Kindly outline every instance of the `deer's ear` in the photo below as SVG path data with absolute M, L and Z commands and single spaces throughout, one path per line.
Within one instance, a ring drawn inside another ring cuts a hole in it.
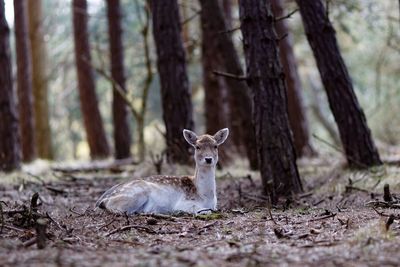
M 229 134 L 229 129 L 227 128 L 225 128 L 220 130 L 213 136 L 217 143 L 217 145 L 221 145 L 227 138 Z
M 192 131 L 185 129 L 183 131 L 183 135 L 185 139 L 190 145 L 195 146 L 196 144 L 196 142 L 198 138 L 196 134 Z

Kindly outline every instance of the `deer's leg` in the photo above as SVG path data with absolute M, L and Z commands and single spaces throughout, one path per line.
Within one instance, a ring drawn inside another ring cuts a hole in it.
M 120 195 L 116 196 L 110 198 L 105 205 L 108 210 L 121 213 L 125 213 L 128 215 L 130 215 L 143 212 L 146 205 L 148 201 L 148 195 L 144 192 L 139 192 L 131 196 L 124 195 Z

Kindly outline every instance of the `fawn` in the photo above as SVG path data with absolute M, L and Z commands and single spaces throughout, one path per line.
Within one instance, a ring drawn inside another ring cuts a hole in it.
M 213 136 L 207 134 L 198 136 L 193 132 L 189 130 L 183 130 L 183 135 L 186 141 L 195 148 L 194 158 L 196 163 L 195 173 L 194 176 L 175 176 L 163 175 L 151 176 L 143 179 L 130 181 L 113 186 L 102 195 L 96 203 L 96 206 L 117 213 L 123 213 L 130 215 L 137 213 L 169 213 L 181 211 L 195 214 L 200 213 L 209 213 L 216 208 L 217 203 L 215 174 L 215 170 L 218 159 L 218 146 L 224 142 L 229 134 L 229 129 L 225 128 L 220 130 Z

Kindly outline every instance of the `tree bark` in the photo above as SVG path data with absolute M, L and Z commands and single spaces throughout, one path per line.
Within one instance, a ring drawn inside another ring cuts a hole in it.
M 43 27 L 43 23 L 42 0 L 28 0 L 29 32 L 32 60 L 32 77 L 34 101 L 34 111 L 36 146 L 38 155 L 40 158 L 53 159 L 52 142 L 52 138 L 50 126 L 50 121 L 48 97 L 48 84 L 47 61 L 46 47 L 45 45 Z
M 341 54 L 335 35 L 335 31 L 325 11 L 325 8 L 320 0 L 295 0 L 298 4 L 303 22 L 307 38 L 313 52 L 328 98 L 329 104 L 338 127 L 341 139 L 348 163 L 352 167 L 363 168 L 382 164 L 377 150 L 368 127 L 364 113 L 359 104 L 353 88 L 352 82 L 346 66 Z
M 275 29 L 279 37 L 287 36 L 279 41 L 279 50 L 280 58 L 284 71 L 287 88 L 288 102 L 288 112 L 290 125 L 293 135 L 296 152 L 298 157 L 301 157 L 305 155 L 309 156 L 313 154 L 313 150 L 310 143 L 309 127 L 303 103 L 302 94 L 302 87 L 297 67 L 297 64 L 293 48 L 293 38 L 286 20 L 281 20 L 275 23 Z M 285 14 L 282 0 L 272 0 L 271 2 L 273 11 L 275 18 L 283 17 Z
M 120 0 L 107 0 L 108 31 L 109 33 L 109 46 L 111 58 L 111 75 L 113 80 L 126 92 L 125 84 L 124 65 L 123 63 L 124 59 L 124 55 L 122 39 L 121 15 Z M 115 157 L 117 159 L 121 159 L 130 157 L 131 136 L 128 119 L 128 112 L 126 104 L 116 89 L 113 87 L 113 98 L 112 109 L 113 113 L 114 135 Z
M 28 23 L 27 0 L 14 0 L 15 41 L 16 45 L 17 69 L 17 88 L 18 102 L 19 120 L 20 118 L 19 129 L 21 138 L 22 156 L 24 162 L 29 162 L 35 159 L 37 155 L 35 143 L 35 129 L 33 104 L 32 81 L 31 52 L 30 54 L 30 42 L 28 32 Z
M 206 133 L 213 134 L 224 127 L 229 127 L 228 122 L 228 112 L 225 101 L 226 85 L 223 77 L 214 75 L 213 70 L 219 69 L 221 65 L 221 59 L 216 56 L 219 53 L 213 30 L 214 30 L 208 22 L 210 18 L 207 16 L 207 12 L 201 12 L 200 15 L 201 24 L 202 42 L 201 47 L 202 55 L 203 85 L 205 94 L 204 107 L 205 115 Z M 231 159 L 229 151 L 233 151 L 229 144 L 224 146 L 219 149 L 219 161 L 222 165 L 226 165 Z
M 284 75 L 279 59 L 277 37 L 274 28 L 274 17 L 272 13 L 270 1 L 248 0 L 240 0 L 239 8 L 248 78 L 248 83 L 253 93 L 254 113 L 253 113 L 255 124 L 258 155 L 260 162 L 260 169 L 264 191 L 270 195 L 273 202 L 276 202 L 279 196 L 289 196 L 293 193 L 302 192 L 302 186 L 296 164 L 296 156 L 291 134 L 287 112 L 287 100 Z
M 258 160 L 256 150 L 256 145 L 254 129 L 254 125 L 251 118 L 252 108 L 252 104 L 250 94 L 250 90 L 245 82 L 236 79 L 226 78 L 225 80 L 229 89 L 230 105 L 230 116 L 233 141 L 236 146 L 239 147 L 239 151 L 245 151 L 249 160 L 251 169 L 257 169 L 258 165 Z M 218 53 L 213 57 L 220 57 L 221 65 L 222 63 L 225 71 L 238 77 L 244 75 L 237 53 L 230 35 L 226 33 L 228 29 L 223 16 L 222 8 L 218 1 L 210 0 L 200 0 L 202 16 L 207 18 L 208 28 L 211 34 L 210 38 L 215 40 Z
M 74 34 L 75 54 L 80 102 L 81 110 L 90 150 L 90 154 L 92 158 L 104 158 L 109 156 L 109 148 L 102 122 L 101 115 L 98 106 L 97 96 L 95 90 L 95 83 L 92 69 L 90 64 L 91 60 L 89 43 L 87 29 L 87 22 L 88 18 L 87 9 L 87 4 L 86 0 L 73 0 L 72 4 L 73 12 L 73 26 Z
M 153 32 L 157 53 L 157 66 L 160 78 L 163 113 L 163 118 L 165 123 L 166 129 L 167 157 L 169 162 L 182 163 L 186 165 L 190 160 L 189 146 L 182 136 L 183 129 L 192 129 L 194 125 L 192 117 L 193 110 L 191 100 L 191 94 L 186 69 L 186 64 L 184 48 L 182 43 L 180 19 L 177 1 L 175 0 L 162 1 L 152 0 L 153 24 Z
M 0 127 L 0 171 L 11 171 L 20 167 L 20 147 L 18 129 L 18 116 L 14 99 L 12 79 L 12 72 L 10 46 L 10 31 L 5 16 L 4 0 L 0 0 L 0 81 L 0 116 L 1 120 Z
M 232 28 L 233 24 L 233 10 L 232 12 L 233 6 L 232 0 L 220 0 L 222 1 L 222 5 L 224 13 L 224 15 L 227 26 L 229 29 Z

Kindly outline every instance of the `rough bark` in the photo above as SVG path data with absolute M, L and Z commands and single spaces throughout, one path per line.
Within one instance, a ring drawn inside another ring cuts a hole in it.
M 222 5 L 224 13 L 225 20 L 228 28 L 232 28 L 233 24 L 233 10 L 232 12 L 233 6 L 233 0 L 220 0 L 222 1 Z
M 303 103 L 302 94 L 302 87 L 297 67 L 297 64 L 293 48 L 293 38 L 286 20 L 281 20 L 275 23 L 275 29 L 279 37 L 287 36 L 279 41 L 279 50 L 280 58 L 285 75 L 286 85 L 287 85 L 288 105 L 288 112 L 290 124 L 293 135 L 296 152 L 298 157 L 301 157 L 305 155 L 313 155 L 313 150 L 310 143 L 309 127 Z M 282 0 L 272 0 L 271 2 L 274 15 L 277 18 L 283 17 L 285 14 Z
M 348 163 L 352 167 L 356 167 L 363 168 L 382 164 L 377 150 L 375 145 L 363 111 L 359 104 L 353 88 L 352 82 L 346 66 L 340 52 L 333 27 L 327 16 L 324 6 L 320 0 L 295 0 L 298 4 L 303 22 L 307 38 L 313 52 L 328 98 L 329 104 L 339 129 L 340 136 Z
M 107 0 L 107 13 L 108 21 L 109 43 L 109 47 L 111 58 L 111 75 L 113 80 L 126 92 L 125 84 L 124 63 L 123 65 L 124 56 L 122 38 L 121 15 L 120 0 Z M 115 157 L 117 159 L 121 159 L 130 157 L 131 136 L 128 119 L 128 113 L 127 106 L 121 95 L 117 92 L 116 88 L 113 88 L 113 98 L 112 109 L 113 117 L 114 135 Z
M 260 161 L 260 170 L 264 189 L 275 203 L 279 196 L 287 196 L 302 191 L 302 186 L 296 164 L 296 156 L 291 134 L 287 112 L 287 100 L 284 76 L 283 70 L 279 61 L 279 54 L 276 34 L 274 28 L 274 17 L 272 13 L 270 1 L 248 0 L 241 0 L 239 9 L 248 77 L 247 80 L 253 94 L 254 111 L 253 115 L 255 123 L 258 156 Z
M 48 73 L 46 48 L 44 39 L 43 24 L 42 0 L 28 0 L 29 32 L 32 60 L 32 80 L 33 84 L 34 106 L 35 132 L 37 153 L 40 158 L 53 159 L 52 142 L 52 138 L 50 126 L 50 122 L 48 98 Z
M 73 28 L 74 34 L 75 56 L 79 91 L 80 105 L 90 151 L 91 158 L 103 158 L 109 156 L 109 148 L 102 122 L 101 115 L 98 106 L 97 96 L 95 90 L 95 83 L 92 69 L 90 63 L 91 59 L 87 28 L 87 22 L 88 18 L 87 9 L 87 4 L 86 0 L 75 0 L 72 2 L 73 12 Z
M 230 105 L 230 116 L 232 132 L 232 139 L 234 143 L 241 151 L 245 151 L 249 160 L 251 169 L 257 169 L 258 162 L 256 150 L 256 145 L 254 127 L 251 116 L 252 112 L 252 104 L 250 94 L 250 90 L 245 81 L 241 81 L 236 79 L 228 78 L 225 81 L 229 89 Z M 213 36 L 209 38 L 215 39 L 218 53 L 215 57 L 219 56 L 225 72 L 238 76 L 243 76 L 244 74 L 235 48 L 231 36 L 227 33 L 228 28 L 223 16 L 222 8 L 218 1 L 210 0 L 200 0 L 203 16 L 208 18 L 208 24 L 209 30 Z
M 225 82 L 223 77 L 217 76 L 213 73 L 213 70 L 219 69 L 221 65 L 221 59 L 217 57 L 218 53 L 217 44 L 212 28 L 208 22 L 210 18 L 206 16 L 208 12 L 201 12 L 200 16 L 201 22 L 202 44 L 201 43 L 202 59 L 203 83 L 205 95 L 204 105 L 206 130 L 206 133 L 213 134 L 222 128 L 228 127 L 228 112 L 226 108 L 225 97 L 226 89 Z M 219 153 L 219 157 L 221 165 L 227 164 L 231 160 L 228 150 L 232 151 L 229 144 L 220 148 Z
M 10 31 L 5 16 L 4 0 L 0 0 L 0 81 L 0 116 L 1 120 L 0 127 L 0 171 L 11 171 L 20 167 L 20 147 L 18 129 L 18 117 L 13 93 L 12 74 L 10 44 Z
M 163 113 L 163 117 L 166 129 L 167 158 L 169 162 L 182 163 L 186 165 L 190 160 L 189 146 L 182 136 L 183 129 L 192 129 L 194 125 L 192 117 L 193 110 L 191 100 L 191 94 L 186 69 L 185 51 L 182 43 L 180 19 L 177 0 L 162 1 L 152 0 L 153 24 L 153 32 L 157 53 L 157 66 L 160 78 Z
M 24 162 L 29 162 L 35 159 L 37 155 L 35 143 L 35 129 L 33 104 L 32 81 L 31 52 L 30 54 L 30 42 L 28 32 L 28 23 L 27 0 L 14 0 L 15 42 L 16 43 L 17 81 L 18 108 L 19 114 L 19 129 L 21 138 L 22 156 Z

